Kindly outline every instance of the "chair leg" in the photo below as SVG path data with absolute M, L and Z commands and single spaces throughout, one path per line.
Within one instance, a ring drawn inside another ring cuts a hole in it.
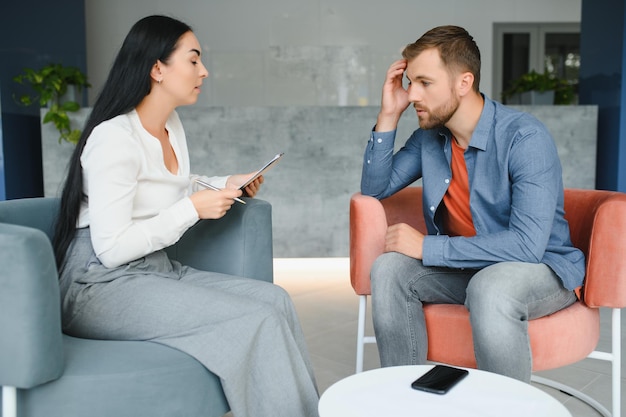
M 597 401 L 589 396 L 567 385 L 545 378 L 534 375 L 530 376 L 532 381 L 561 391 L 574 397 L 586 403 L 590 406 L 595 409 L 599 412 L 605 417 L 612 417 L 611 413 L 602 405 Z
M 357 328 L 357 344 L 356 367 L 356 373 L 359 373 L 363 371 L 364 357 L 364 345 L 368 343 L 376 343 L 376 338 L 373 336 L 365 336 L 365 326 L 367 311 L 367 303 L 368 295 L 359 295 L 359 312 Z
M 594 351 L 588 356 L 589 358 L 603 360 L 611 362 L 612 409 L 612 416 L 616 417 L 621 415 L 621 309 L 614 307 L 611 311 L 611 352 Z
M 612 399 L 613 417 L 621 416 L 621 309 L 615 308 L 612 311 L 612 351 L 613 355 L 612 362 Z
M 544 378 L 533 375 L 531 379 L 533 381 L 562 391 L 588 404 L 606 417 L 617 417 L 621 416 L 621 310 L 618 308 L 613 308 L 611 314 L 611 352 L 594 351 L 587 358 L 609 361 L 611 361 L 612 413 L 597 401 L 585 394 L 566 385 Z
M 17 391 L 16 387 L 8 386 L 2 386 L 2 417 L 17 417 Z
M 364 355 L 365 321 L 367 309 L 367 295 L 359 295 L 359 311 L 357 329 L 357 336 L 356 373 L 360 373 L 363 369 Z

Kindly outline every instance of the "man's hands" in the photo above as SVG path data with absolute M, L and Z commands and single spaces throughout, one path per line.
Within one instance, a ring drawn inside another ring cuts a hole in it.
M 416 259 L 422 259 L 424 235 L 420 232 L 405 223 L 399 223 L 388 227 L 385 239 L 385 243 L 384 252 L 397 252 Z
M 375 130 L 380 132 L 389 131 L 396 129 L 399 120 L 402 114 L 410 104 L 407 91 L 404 88 L 402 83 L 404 74 L 407 67 L 407 61 L 404 59 L 393 62 L 387 72 L 382 92 L 381 106 Z

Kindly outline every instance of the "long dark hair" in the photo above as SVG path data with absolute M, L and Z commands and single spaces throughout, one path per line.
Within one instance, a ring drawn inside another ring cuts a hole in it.
M 165 64 L 174 50 L 180 37 L 184 34 L 192 30 L 190 26 L 173 18 L 155 15 L 146 17 L 135 23 L 126 37 L 112 66 L 107 79 L 94 105 L 91 113 L 85 124 L 81 137 L 71 157 L 67 176 L 62 193 L 60 209 L 55 229 L 53 244 L 57 266 L 61 268 L 68 248 L 75 235 L 81 204 L 86 198 L 83 192 L 83 178 L 80 158 L 87 141 L 93 129 L 102 122 L 133 110 L 151 91 L 150 71 L 158 59 Z

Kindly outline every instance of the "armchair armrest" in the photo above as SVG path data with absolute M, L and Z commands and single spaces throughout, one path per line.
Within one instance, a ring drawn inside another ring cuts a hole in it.
M 0 223 L 6 223 L 25 226 L 35 228 L 41 230 L 46 233 L 50 241 L 52 241 L 54 230 L 55 219 L 59 210 L 60 202 L 60 198 L 49 198 L 38 197 L 36 198 L 27 198 L 8 200 L 0 202 Z
M 377 257 L 383 253 L 387 223 L 385 212 L 382 203 L 375 198 L 357 193 L 352 196 L 350 203 L 350 271 L 351 283 L 357 295 L 371 295 L 370 280 L 370 273 L 371 267 Z
M 176 244 L 166 249 L 170 256 L 184 264 L 198 269 L 252 278 L 272 282 L 273 278 L 273 258 L 271 204 L 263 200 L 246 198 L 246 205 L 235 203 L 225 216 L 217 220 L 202 220 L 188 230 Z
M 57 270 L 50 241 L 44 232 L 33 228 L 10 224 L 0 223 L 0 289 L 0 385 L 22 388 L 30 388 L 57 378 L 63 373 L 64 363 L 61 323 L 61 312 Z
M 387 226 L 399 223 L 406 223 L 412 227 L 426 234 L 422 205 L 422 187 L 408 187 L 395 194 L 382 200 L 356 193 L 352 196 L 350 204 L 350 269 L 351 283 L 357 295 L 367 295 L 371 294 L 370 283 L 370 273 L 371 267 L 377 257 L 383 253 Z

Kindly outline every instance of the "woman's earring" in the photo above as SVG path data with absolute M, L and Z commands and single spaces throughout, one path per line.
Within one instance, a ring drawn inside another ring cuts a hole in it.
M 156 82 L 159 84 L 161 84 L 162 80 L 163 79 L 160 79 Z

